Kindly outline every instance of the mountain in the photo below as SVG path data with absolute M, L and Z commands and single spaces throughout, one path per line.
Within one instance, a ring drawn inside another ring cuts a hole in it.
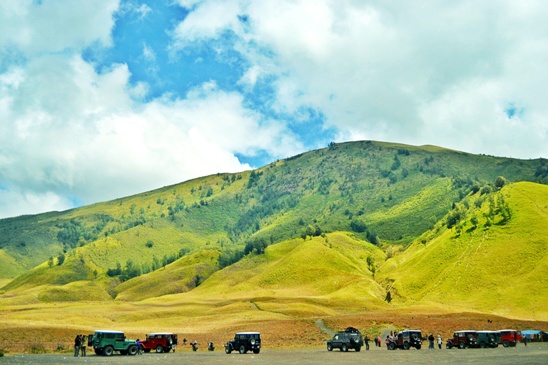
M 548 318 L 548 311 L 541 305 L 548 297 L 542 278 L 548 274 L 546 232 L 548 212 L 548 160 L 522 160 L 464 153 L 431 146 L 414 146 L 368 141 L 335 144 L 272 163 L 259 169 L 233 174 L 216 174 L 124 198 L 65 211 L 0 220 L 0 276 L 6 284 L 0 291 L 0 303 L 5 306 L 94 301 L 109 303 L 172 303 L 205 302 L 228 311 L 246 302 L 280 316 L 304 317 L 320 313 L 327 315 L 342 310 L 357 310 L 426 305 L 456 310 L 471 310 L 523 318 Z

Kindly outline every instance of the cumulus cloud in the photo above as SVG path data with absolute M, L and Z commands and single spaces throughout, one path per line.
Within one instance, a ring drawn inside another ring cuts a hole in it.
M 25 7 L 2 3 L 2 14 L 17 15 L 29 37 L 19 39 L 3 31 L 0 40 L 3 53 L 9 53 L 7 47 L 25 56 L 17 61 L 6 62 L 0 70 L 0 197 L 0 218 L 19 214 L 68 209 L 73 206 L 122 197 L 216 172 L 235 172 L 252 168 L 234 156 L 238 153 L 253 155 L 266 148 L 275 156 L 298 151 L 302 147 L 296 138 L 282 126 L 247 107 L 240 93 L 220 90 L 214 81 L 193 87 L 186 95 L 167 94 L 143 103 L 148 87 L 145 83 L 131 81 L 131 71 L 126 64 L 112 64 L 99 68 L 82 57 L 82 49 L 95 43 L 109 44 L 113 17 L 118 2 L 106 2 L 91 20 L 83 9 L 67 9 L 67 19 L 71 15 L 68 29 L 43 30 L 51 35 L 63 33 L 62 38 L 49 42 L 47 33 L 37 36 L 45 26 L 36 19 L 43 17 L 51 19 L 60 5 L 45 1 Z M 143 58 L 154 63 L 155 52 L 144 43 Z M 75 31 L 68 31 L 73 24 Z
M 174 31 L 174 44 L 178 47 L 218 38 L 228 33 L 238 36 L 235 42 L 226 44 L 242 53 L 249 65 L 241 82 L 251 84 L 259 77 L 258 70 L 275 77 L 277 111 L 297 112 L 304 107 L 316 109 L 325 115 L 327 125 L 337 128 L 341 139 L 366 138 L 420 144 L 436 144 L 477 153 L 502 153 L 521 158 L 546 156 L 548 152 L 546 117 L 546 107 L 538 100 L 545 98 L 548 28 L 546 20 L 548 8 L 542 1 L 515 2 L 511 1 L 399 3 L 347 1 L 269 1 L 259 2 L 225 1 L 223 7 L 217 6 L 217 1 L 212 0 L 194 4 L 195 9 Z M 517 103 L 523 107 L 523 114 L 519 121 L 507 119 L 501 111 L 501 105 Z M 269 60 L 269 68 L 262 67 L 266 56 Z M 208 24 L 209 16 L 216 20 Z
M 252 167 L 236 158 L 266 154 L 273 159 L 286 157 L 310 147 L 310 133 L 298 132 L 295 123 L 309 122 L 310 116 L 320 116 L 315 128 L 331 128 L 337 140 L 374 139 L 412 144 L 435 144 L 469 152 L 526 158 L 548 156 L 546 84 L 548 84 L 548 8 L 543 1 L 481 1 L 400 2 L 299 0 L 298 1 L 180 0 L 172 3 L 185 9 L 167 25 L 154 4 L 101 0 L 91 2 L 21 0 L 0 2 L 0 217 L 65 208 L 137 193 L 216 172 L 236 172 Z M 132 36 L 129 28 L 117 27 L 127 17 L 125 24 L 151 25 L 155 18 L 163 28 L 148 28 L 135 41 L 135 59 L 122 59 L 127 47 L 102 60 L 89 56 L 91 49 L 104 54 L 121 40 Z M 177 73 L 210 71 L 212 76 L 192 75 L 182 87 L 166 77 L 168 66 Z M 170 45 L 142 35 L 151 29 L 170 35 Z M 225 67 L 235 74 L 218 80 L 215 76 L 222 72 L 207 67 Z M 169 49 L 188 64 L 177 64 L 179 58 L 163 59 Z M 131 62 L 140 63 L 140 71 L 147 79 L 137 77 Z M 173 87 L 159 92 L 158 85 Z

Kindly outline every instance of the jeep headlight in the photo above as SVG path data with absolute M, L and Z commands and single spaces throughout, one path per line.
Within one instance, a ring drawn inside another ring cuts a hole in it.
M 250 341 L 251 345 L 255 345 L 256 343 L 256 341 L 253 337 Z

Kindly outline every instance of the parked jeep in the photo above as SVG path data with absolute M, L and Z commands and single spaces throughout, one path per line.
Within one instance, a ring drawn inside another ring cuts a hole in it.
M 477 347 L 478 345 L 477 336 L 477 332 L 472 330 L 463 330 L 454 332 L 453 337 L 448 339 L 446 345 L 446 349 L 450 349 L 454 347 L 461 349 L 472 347 Z
M 233 351 L 239 351 L 240 354 L 244 354 L 251 350 L 255 354 L 259 354 L 261 347 L 261 338 L 259 332 L 240 332 L 236 333 L 234 339 L 229 341 L 225 345 L 225 353 L 229 354 Z
M 497 331 L 500 335 L 500 337 L 498 343 L 503 345 L 505 347 L 511 347 L 509 346 L 515 347 L 517 343 L 517 342 L 521 341 L 521 335 L 518 331 L 510 329 L 506 329 L 498 331 Z
M 413 347 L 417 349 L 421 349 L 422 344 L 421 335 L 421 330 L 405 330 L 398 333 L 396 338 L 389 342 L 388 347 L 389 350 L 394 350 L 397 348 L 407 350 Z
M 154 349 L 157 353 L 168 352 L 172 350 L 175 352 L 177 343 L 177 335 L 170 333 L 151 333 L 146 335 L 145 340 L 141 342 L 142 347 L 147 354 L 149 352 Z
M 111 356 L 116 351 L 123 355 L 136 355 L 137 351 L 135 340 L 130 340 L 126 339 L 124 332 L 107 330 L 96 330 L 93 335 L 90 335 L 91 341 L 88 341 L 88 344 L 93 347 L 94 350 L 97 355 Z
M 498 342 L 497 338 L 499 335 L 494 331 L 477 331 L 477 338 L 479 347 L 484 348 L 491 347 L 489 348 L 494 348 L 498 347 Z
M 345 331 L 339 332 L 330 340 L 327 341 L 327 350 L 331 351 L 335 348 L 339 348 L 341 352 L 346 352 L 350 349 L 353 349 L 357 352 L 359 352 L 364 343 L 360 331 L 353 327 L 348 327 Z

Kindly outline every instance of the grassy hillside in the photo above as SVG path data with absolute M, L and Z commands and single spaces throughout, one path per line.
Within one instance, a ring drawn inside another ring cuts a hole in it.
M 390 283 L 394 296 L 394 302 L 399 304 L 422 303 L 441 303 L 448 307 L 490 312 L 509 317 L 534 318 L 545 317 L 548 313 L 544 305 L 548 300 L 548 287 L 542 283 L 548 274 L 548 239 L 545 234 L 548 223 L 548 186 L 529 183 L 517 183 L 506 186 L 497 194 L 482 197 L 479 193 L 469 197 L 469 208 L 460 223 L 461 227 L 456 226 L 450 229 L 440 227 L 438 234 L 425 235 L 425 240 L 419 240 L 397 257 L 390 260 L 381 268 L 379 275 L 385 283 Z M 503 200 L 511 213 L 511 218 L 505 223 L 501 212 L 497 213 L 490 224 L 488 220 L 490 209 Z
M 82 301 L 82 287 L 90 291 L 92 300 L 138 301 L 178 295 L 226 299 L 235 302 L 249 300 L 258 305 L 279 307 L 281 312 L 294 315 L 343 308 L 375 308 L 380 306 L 428 302 L 467 307 L 471 301 L 475 309 L 504 311 L 504 295 L 514 295 L 516 306 L 530 312 L 537 309 L 537 305 L 521 303 L 514 292 L 501 288 L 492 269 L 482 261 L 505 262 L 516 258 L 504 256 L 515 252 L 520 264 L 534 269 L 511 265 L 507 273 L 517 273 L 516 286 L 529 279 L 531 293 L 539 283 L 534 280 L 534 272 L 545 273 L 545 263 L 535 261 L 533 254 L 543 255 L 547 241 L 543 238 L 545 215 L 532 213 L 525 202 L 543 202 L 545 185 L 516 183 L 522 181 L 548 182 L 548 164 L 546 160 L 520 160 L 468 154 L 430 146 L 420 147 L 365 141 L 338 144 L 292 157 L 253 171 L 208 176 L 137 195 L 66 211 L 0 220 L 0 277 L 12 279 L 0 290 L 1 300 L 17 303 L 17 296 L 31 302 Z M 472 297 L 468 292 L 478 284 L 467 278 L 471 275 L 481 281 L 481 287 Z M 514 251 L 508 251 L 508 242 L 515 242 L 521 247 Z M 300 297 L 298 306 L 287 306 L 296 297 Z M 544 299 L 545 292 L 541 290 L 534 294 Z
M 262 240 L 268 244 L 294 238 L 313 231 L 333 232 L 353 230 L 364 239 L 407 244 L 411 242 L 445 215 L 455 201 L 459 201 L 471 190 L 494 183 L 497 176 L 504 176 L 509 182 L 528 181 L 548 183 L 548 164 L 546 160 L 520 160 L 468 154 L 429 146 L 421 147 L 365 141 L 333 144 L 327 148 L 309 152 L 276 162 L 262 168 L 237 174 L 216 174 L 137 195 L 66 211 L 4 219 L 0 220 L 0 277 L 12 278 L 60 254 L 69 254 L 79 247 L 112 237 L 123 245 L 130 243 L 138 246 L 151 241 L 155 248 L 144 257 L 175 255 L 183 248 L 193 251 L 205 248 L 243 247 L 251 240 Z M 140 261 L 139 256 L 128 251 L 115 256 L 122 265 L 129 259 Z M 104 270 L 114 263 L 105 257 L 93 264 Z

